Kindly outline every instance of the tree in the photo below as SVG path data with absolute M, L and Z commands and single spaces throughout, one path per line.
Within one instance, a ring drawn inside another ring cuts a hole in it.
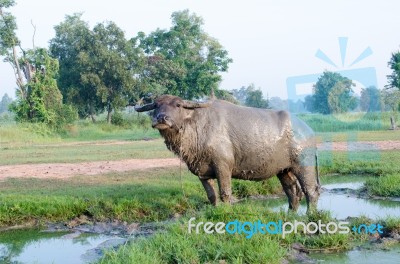
M 250 107 L 263 108 L 270 108 L 269 105 L 269 100 L 263 98 L 263 94 L 260 88 L 256 89 L 255 85 L 251 83 L 248 87 L 243 86 L 239 89 L 234 89 L 233 88 L 232 93 L 234 97 L 240 104 L 245 105 Z
M 125 38 L 123 31 L 112 21 L 107 23 L 99 24 L 94 27 L 93 32 L 92 49 L 88 52 L 87 57 L 82 62 L 85 66 L 86 70 L 81 74 L 82 83 L 86 86 L 91 86 L 96 88 L 96 95 L 99 97 L 107 112 L 107 121 L 111 124 L 111 116 L 112 110 L 121 108 L 127 105 L 134 91 L 133 67 L 134 56 L 132 53 L 132 48 L 129 43 Z
M 326 71 L 319 77 L 317 83 L 314 85 L 313 90 L 314 103 L 313 106 L 315 111 L 324 114 L 338 113 L 345 112 L 356 107 L 356 101 L 352 93 L 353 93 L 352 86 L 354 86 L 351 80 L 347 78 L 342 76 L 338 73 Z
M 363 88 L 361 89 L 360 106 L 362 111 L 372 112 L 381 110 L 381 92 L 374 86 L 369 86 L 371 87 Z
M 172 13 L 172 27 L 168 30 L 158 29 L 147 36 L 142 32 L 138 34 L 137 39 L 149 58 L 140 77 L 145 84 L 157 89 L 161 86 L 165 87 L 168 93 L 179 96 L 186 99 L 198 98 L 210 94 L 211 89 L 217 90 L 218 83 L 222 80 L 219 72 L 225 72 L 228 68 L 228 64 L 232 62 L 232 59 L 228 58 L 228 54 L 217 40 L 209 36 L 202 28 L 203 22 L 202 18 L 194 14 L 190 14 L 187 10 Z
M 54 38 L 50 40 L 50 52 L 52 56 L 58 59 L 60 67 L 60 72 L 57 80 L 64 99 L 64 103 L 70 103 L 76 106 L 81 117 L 90 116 L 94 122 L 94 115 L 102 110 L 101 100 L 96 96 L 96 87 L 88 85 L 84 85 L 81 78 L 81 73 L 86 70 L 83 61 L 87 58 L 87 54 L 91 48 L 90 44 L 92 31 L 91 33 L 88 24 L 81 19 L 82 14 L 78 13 L 71 16 L 66 16 L 65 21 L 54 27 L 56 34 Z
M 15 0 L 0 0 L 0 55 L 5 57 L 5 61 L 9 63 L 14 70 L 16 77 L 16 81 L 18 89 L 17 93 L 23 98 L 27 97 L 26 96 L 26 92 L 25 81 L 22 72 L 22 70 L 19 64 L 19 60 L 17 50 L 17 46 L 20 46 L 20 42 L 16 35 L 17 26 L 15 17 L 10 13 L 4 10 L 15 5 Z
M 283 100 L 279 97 L 271 97 L 269 100 L 269 104 L 272 109 L 279 110 L 288 110 L 288 104 L 287 100 Z
M 264 100 L 262 91 L 259 89 L 255 90 L 253 90 L 248 92 L 246 98 L 245 105 L 250 107 L 261 108 L 269 108 L 269 104 L 268 100 L 265 99 Z
M 316 98 L 312 95 L 307 95 L 304 99 L 304 108 L 308 111 L 312 113 L 316 112 L 315 111 L 314 106 L 315 105 L 314 98 Z
M 62 96 L 57 86 L 56 80 L 56 76 L 58 73 L 58 61 L 55 59 L 50 57 L 47 50 L 43 48 L 38 48 L 33 50 L 28 50 L 21 61 L 21 65 L 29 65 L 30 71 L 30 78 L 26 86 L 26 94 L 24 98 L 21 95 L 17 94 L 17 100 L 12 103 L 10 109 L 12 111 L 16 114 L 17 121 L 21 121 L 42 122 L 54 128 L 59 128 L 65 123 L 72 122 L 75 118 L 74 109 L 62 104 Z
M 390 60 L 388 63 L 389 68 L 393 71 L 392 74 L 391 74 L 387 76 L 389 84 L 388 83 L 387 88 L 396 88 L 400 89 L 400 52 L 398 51 L 394 53 L 393 52 Z
M 105 109 L 107 112 L 107 121 L 111 123 L 111 115 L 112 111 L 126 106 L 135 96 L 135 89 L 139 87 L 136 84 L 134 76 L 138 71 L 138 50 L 132 42 L 126 39 L 123 31 L 114 22 L 99 23 L 91 31 L 87 24 L 81 20 L 81 14 L 75 14 L 72 16 L 67 16 L 65 22 L 55 27 L 56 33 L 56 37 L 50 41 L 50 47 L 52 54 L 59 59 L 61 66 L 61 70 L 59 81 L 61 88 L 67 100 L 78 107 L 82 116 L 89 115 L 94 121 L 94 114 Z
M 244 105 L 246 101 L 246 99 L 248 92 L 255 89 L 255 88 L 254 84 L 249 84 L 251 85 L 247 86 L 248 87 L 243 86 L 239 89 L 233 89 L 232 91 L 233 95 L 240 103 L 240 104 Z
M 393 130 L 397 128 L 396 124 L 396 120 L 398 115 L 398 111 L 400 111 L 400 90 L 396 88 L 386 88 L 388 89 L 383 89 L 381 93 L 382 100 L 383 106 L 384 104 L 384 109 L 391 112 L 391 118 L 390 116 L 391 123 L 391 127 Z
M 0 0 L 0 45 L 1 55 L 5 56 L 5 61 L 9 62 L 15 72 L 16 76 L 17 90 L 16 95 L 17 99 L 11 104 L 10 108 L 15 114 L 17 121 L 42 122 L 54 128 L 59 128 L 65 123 L 74 121 L 74 110 L 68 106 L 62 105 L 62 96 L 59 90 L 55 79 L 58 73 L 58 61 L 50 57 L 46 49 L 33 47 L 33 49 L 24 50 L 15 33 L 17 28 L 14 17 L 9 12 L 5 12 L 2 8 L 8 8 L 14 5 L 15 2 L 10 0 Z M 17 45 L 21 49 L 22 55 L 17 54 Z
M 239 101 L 236 100 L 232 93 L 232 92 L 226 90 L 220 89 L 219 89 L 215 91 L 215 97 L 219 99 L 227 101 L 235 104 L 239 104 Z
M 330 111 L 330 113 L 336 113 L 334 114 L 347 112 L 348 110 L 353 109 L 357 106 L 357 101 L 355 97 L 350 95 L 352 91 L 350 87 L 348 82 L 345 80 L 341 80 L 336 83 L 332 88 L 329 93 L 328 98 L 328 103 Z
M 9 97 L 7 93 L 5 93 L 2 98 L 1 102 L 0 103 L 0 113 L 7 112 L 10 104 L 11 104 L 13 100 Z

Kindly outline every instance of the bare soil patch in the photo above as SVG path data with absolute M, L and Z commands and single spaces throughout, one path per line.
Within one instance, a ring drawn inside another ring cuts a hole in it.
M 366 141 L 344 142 L 325 142 L 318 145 L 318 149 L 321 150 L 325 150 L 330 151 L 328 150 L 337 151 L 357 151 L 392 150 L 400 150 L 400 141 L 397 141 L 390 140 L 386 141 Z
M 0 180 L 4 180 L 6 178 L 54 178 L 63 179 L 78 175 L 92 175 L 103 174 L 113 172 L 122 172 L 138 170 L 144 170 L 154 168 L 179 166 L 180 162 L 178 158 L 168 158 L 164 159 L 133 159 L 114 161 L 101 161 L 77 163 L 58 163 L 36 164 L 10 165 L 4 166 L 0 166 Z

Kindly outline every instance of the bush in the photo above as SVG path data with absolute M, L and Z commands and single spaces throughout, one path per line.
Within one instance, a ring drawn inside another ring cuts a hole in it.
M 122 127 L 125 127 L 127 125 L 127 121 L 125 119 L 124 121 L 123 115 L 119 112 L 114 112 L 111 117 L 111 124 Z

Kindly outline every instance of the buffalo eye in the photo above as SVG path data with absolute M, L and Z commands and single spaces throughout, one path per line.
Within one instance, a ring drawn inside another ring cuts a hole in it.
M 181 105 L 182 104 L 178 103 L 177 102 L 176 107 L 181 107 Z

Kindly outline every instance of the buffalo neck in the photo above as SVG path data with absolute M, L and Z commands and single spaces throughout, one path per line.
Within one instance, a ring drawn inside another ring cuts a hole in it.
M 201 138 L 205 139 L 208 136 L 204 134 L 204 129 L 203 129 L 206 125 L 206 109 L 197 109 L 199 110 L 194 110 L 195 112 L 192 118 L 184 121 L 180 129 L 179 130 L 175 129 L 161 130 L 160 133 L 163 138 L 168 149 L 173 152 L 177 155 L 189 165 L 191 163 L 196 162 L 201 146 L 202 142 Z

